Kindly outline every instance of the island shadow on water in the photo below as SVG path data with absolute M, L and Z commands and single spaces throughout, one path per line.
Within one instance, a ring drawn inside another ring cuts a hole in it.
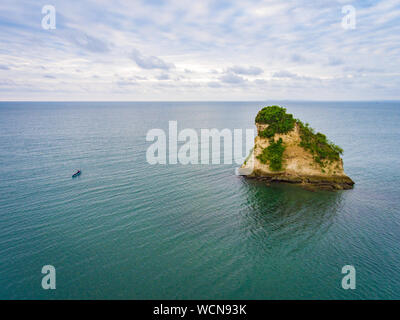
M 294 185 L 281 183 L 266 185 L 265 182 L 251 179 L 242 179 L 242 188 L 246 194 L 247 202 L 242 205 L 242 214 L 244 218 L 243 228 L 249 235 L 249 237 L 255 238 L 262 249 L 276 253 L 280 255 L 289 255 L 310 245 L 323 238 L 327 233 L 333 224 L 338 213 L 343 205 L 344 191 L 339 191 L 333 192 L 320 190 L 313 192 Z

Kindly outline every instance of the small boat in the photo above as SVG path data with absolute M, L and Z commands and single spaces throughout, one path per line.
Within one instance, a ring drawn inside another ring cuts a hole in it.
M 77 172 L 72 175 L 72 178 L 78 177 L 81 173 L 81 170 L 78 170 Z

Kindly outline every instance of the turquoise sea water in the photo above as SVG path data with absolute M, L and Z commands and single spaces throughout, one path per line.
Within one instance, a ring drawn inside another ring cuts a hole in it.
M 356 183 L 354 190 L 334 192 L 311 192 L 296 186 L 286 185 L 267 186 L 262 183 L 234 176 L 235 165 L 148 165 L 145 155 L 150 143 L 144 139 L 151 128 L 168 128 L 168 120 L 178 120 L 178 130 L 186 128 L 243 128 L 254 128 L 253 121 L 258 109 L 275 102 L 242 102 L 50 103 L 0 102 L 0 299 L 326 299 L 400 299 L 400 125 L 400 102 L 277 102 L 343 147 L 345 171 Z M 48 264 L 56 266 L 57 290 L 43 290 L 41 268 Z M 355 265 L 357 285 L 355 290 L 341 289 L 341 267 Z M 75 179 L 70 178 L 75 169 L 82 169 L 82 175 Z

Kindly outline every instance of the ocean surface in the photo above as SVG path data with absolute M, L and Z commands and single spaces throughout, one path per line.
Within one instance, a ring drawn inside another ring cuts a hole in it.
M 0 102 L 0 299 L 400 299 L 400 102 L 265 102 L 57 102 Z M 147 132 L 154 128 L 168 129 L 168 120 L 177 120 L 179 131 L 186 128 L 254 129 L 254 118 L 260 107 L 278 103 L 342 147 L 345 172 L 356 182 L 354 190 L 333 192 L 323 191 L 312 192 L 293 185 L 268 185 L 234 175 L 236 164 L 194 165 L 171 164 L 151 165 L 146 162 L 146 151 L 152 143 L 145 140 Z M 53 265 L 56 269 L 56 290 L 44 290 L 41 285 L 43 265 Z M 341 285 L 344 265 L 353 265 L 356 270 L 356 290 L 344 290 Z M 82 175 L 75 179 L 70 178 L 76 169 L 82 169 Z

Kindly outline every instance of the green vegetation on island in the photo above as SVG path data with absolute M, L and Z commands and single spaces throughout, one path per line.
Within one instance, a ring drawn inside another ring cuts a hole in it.
M 269 163 L 270 169 L 273 171 L 278 171 L 282 170 L 282 158 L 285 147 L 281 138 L 276 142 L 271 137 L 270 141 L 270 145 L 266 148 L 263 149 L 262 153 L 258 156 L 256 157 L 264 164 Z
M 308 123 L 304 124 L 299 120 L 296 120 L 299 126 L 301 139 L 300 146 L 306 150 L 310 151 L 313 156 L 314 160 L 323 167 L 325 166 L 325 161 L 331 162 L 333 161 L 337 161 L 340 159 L 340 155 L 343 153 L 343 149 L 327 139 L 325 135 L 319 132 L 315 133 L 314 129 L 310 128 Z
M 257 158 L 264 164 L 268 163 L 271 170 L 276 171 L 282 170 L 282 159 L 285 148 L 285 146 L 281 138 L 275 143 L 274 136 L 276 133 L 281 134 L 285 134 L 293 130 L 297 123 L 301 140 L 300 146 L 311 153 L 315 162 L 324 168 L 327 162 L 337 161 L 340 160 L 340 156 L 343 152 L 343 149 L 328 140 L 326 136 L 319 132 L 315 133 L 314 129 L 311 128 L 308 123 L 304 124 L 299 119 L 295 119 L 292 114 L 286 113 L 286 109 L 275 105 L 266 107 L 259 111 L 254 122 L 258 124 L 266 124 L 269 126 L 258 134 L 263 138 L 269 138 L 270 145 L 262 151 L 262 152 Z
M 268 127 L 259 134 L 260 136 L 265 138 L 269 138 L 273 137 L 277 133 L 286 133 L 290 131 L 294 128 L 295 122 L 296 120 L 294 119 L 292 114 L 287 114 L 286 109 L 275 105 L 275 106 L 264 107 L 261 111 L 259 111 L 254 122 L 262 124 L 268 124 Z

